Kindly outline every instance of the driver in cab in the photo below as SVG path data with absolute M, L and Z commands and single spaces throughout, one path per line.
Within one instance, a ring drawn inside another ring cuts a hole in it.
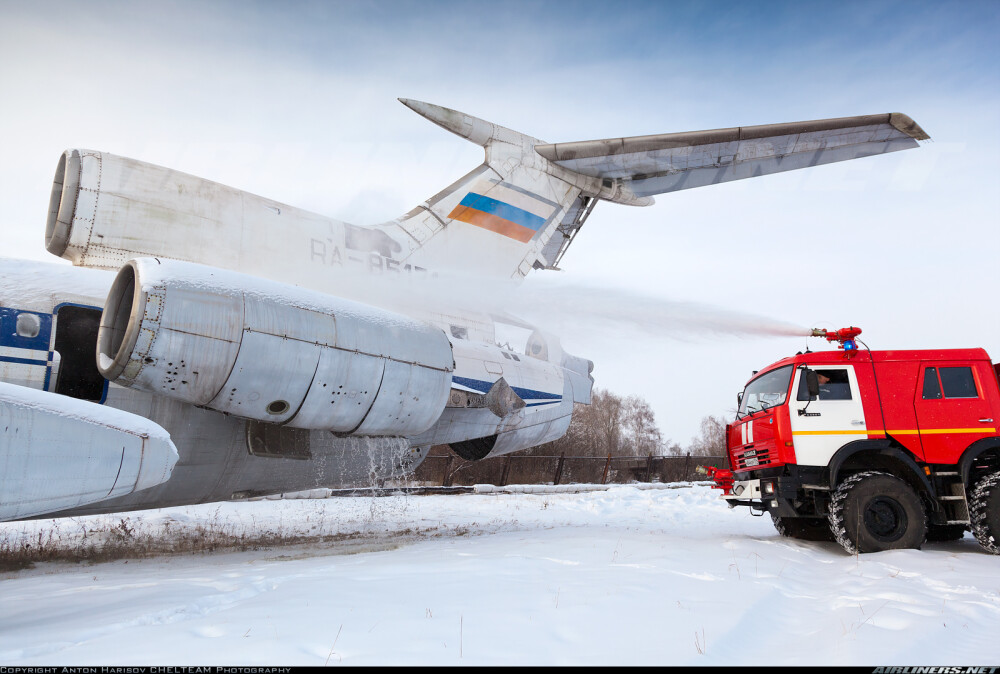
M 834 371 L 817 371 L 817 377 L 819 385 L 819 400 L 851 400 L 850 387 L 846 371 L 842 370 Z

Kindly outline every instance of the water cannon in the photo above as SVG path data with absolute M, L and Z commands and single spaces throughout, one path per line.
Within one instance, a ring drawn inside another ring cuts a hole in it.
M 856 337 L 860 335 L 862 331 L 860 328 L 851 326 L 834 331 L 829 331 L 825 329 L 812 329 L 810 336 L 826 338 L 829 342 L 840 342 L 840 348 L 847 352 L 852 352 L 857 350 Z
M 735 479 L 734 473 L 731 470 L 708 466 L 699 465 L 695 467 L 695 472 L 702 475 L 707 475 L 713 482 L 710 488 L 723 490 L 723 495 L 729 495 L 732 491 Z

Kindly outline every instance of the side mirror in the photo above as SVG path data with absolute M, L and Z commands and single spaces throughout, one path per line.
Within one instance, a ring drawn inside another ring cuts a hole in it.
M 819 393 L 819 385 L 817 373 L 815 371 L 806 369 L 805 373 L 807 388 L 810 399 L 818 397 Z
M 739 392 L 737 395 L 737 409 L 739 409 L 741 405 L 743 396 L 743 392 Z

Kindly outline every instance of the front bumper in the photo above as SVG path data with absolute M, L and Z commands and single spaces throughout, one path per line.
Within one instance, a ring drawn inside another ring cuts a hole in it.
M 768 512 L 776 516 L 787 517 L 794 517 L 798 515 L 792 501 L 795 497 L 795 491 L 785 495 L 780 478 L 762 479 L 738 480 L 734 481 L 730 493 L 721 495 L 730 507 L 745 506 L 757 511 Z

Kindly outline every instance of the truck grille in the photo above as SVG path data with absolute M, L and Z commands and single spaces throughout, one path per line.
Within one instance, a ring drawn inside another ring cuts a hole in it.
M 771 459 L 769 449 L 756 449 L 751 447 L 742 451 L 740 454 L 735 456 L 735 470 L 755 469 L 771 464 Z

